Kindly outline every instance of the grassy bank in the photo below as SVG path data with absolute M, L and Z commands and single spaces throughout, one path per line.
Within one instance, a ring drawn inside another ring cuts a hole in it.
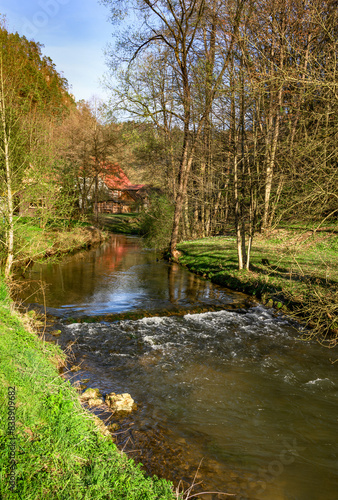
M 104 436 L 95 423 L 95 418 L 80 407 L 75 389 L 58 375 L 57 366 L 64 360 L 64 355 L 58 347 L 44 342 L 32 332 L 29 317 L 20 315 L 13 310 L 5 284 L 0 281 L 0 375 L 1 379 L 0 432 L 0 499 L 20 498 L 25 500 L 50 499 L 150 499 L 173 499 L 172 486 L 167 481 L 147 477 L 136 465 L 117 449 L 109 436 Z M 11 466 L 15 472 L 15 491 L 11 493 Z M 8 426 L 8 417 L 15 415 L 15 429 Z M 15 387 L 15 405 L 9 403 L 13 397 L 9 387 Z
M 125 214 L 100 214 L 99 219 L 99 226 L 105 230 L 108 230 L 114 233 L 123 234 L 128 234 L 137 235 L 140 233 L 139 220 L 138 218 L 140 214 L 138 213 L 127 213 Z
M 24 266 L 33 261 L 38 261 L 48 257 L 59 256 L 63 254 L 70 253 L 99 244 L 109 235 L 94 227 L 90 223 L 77 221 L 65 221 L 65 223 L 43 228 L 40 227 L 38 221 L 27 217 L 19 220 L 16 226 L 15 253 L 16 254 L 14 267 Z
M 311 231 L 278 229 L 265 236 L 257 235 L 252 249 L 251 271 L 237 269 L 236 239 L 233 235 L 182 242 L 178 247 L 182 254 L 180 262 L 191 270 L 206 277 L 219 284 L 255 296 L 264 303 L 289 312 L 312 329 L 306 335 L 316 338 L 330 347 L 336 345 L 338 340 L 338 325 L 337 321 L 338 305 L 338 234 L 324 231 L 318 233 Z

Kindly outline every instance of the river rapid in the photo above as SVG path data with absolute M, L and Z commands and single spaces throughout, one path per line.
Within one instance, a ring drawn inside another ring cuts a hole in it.
M 190 273 L 185 269 L 160 260 L 154 252 L 142 249 L 136 237 L 113 236 L 111 240 L 99 248 L 69 257 L 59 263 L 47 263 L 33 266 L 27 277 L 30 283 L 22 293 L 22 301 L 44 305 L 55 318 L 62 333 L 56 340 L 64 349 L 71 347 L 75 363 L 81 365 L 81 370 L 67 375 L 74 383 L 86 380 L 87 387 L 98 387 L 102 393 L 130 393 L 138 405 L 138 410 L 119 423 L 118 442 L 131 457 L 143 463 L 147 471 L 177 482 L 182 478 L 187 486 L 191 482 L 200 463 L 197 481 L 203 481 L 192 491 L 220 491 L 234 494 L 236 499 L 279 500 L 338 500 L 338 448 L 337 444 L 338 382 L 336 354 L 315 343 L 303 341 L 295 324 L 285 316 L 256 303 L 252 303 L 243 295 L 217 286 Z M 119 319 L 117 315 L 139 311 L 151 312 L 157 316 L 137 319 Z M 205 494 L 196 498 L 228 498 L 223 495 Z M 39 281 L 48 284 L 43 292 L 36 291 Z M 78 322 L 85 316 L 93 322 L 88 323 Z

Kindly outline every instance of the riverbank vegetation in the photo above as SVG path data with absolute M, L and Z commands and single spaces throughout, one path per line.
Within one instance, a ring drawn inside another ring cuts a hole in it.
M 124 234 L 128 234 L 135 235 L 140 234 L 140 222 L 138 213 L 127 213 L 125 214 L 100 214 L 98 221 L 100 227 L 113 233 Z
M 1 17 L 0 22 L 0 226 L 0 264 L 7 280 L 11 277 L 12 268 L 31 257 L 51 254 L 83 246 L 88 239 L 80 230 L 68 231 L 74 220 L 92 220 L 91 210 L 97 213 L 98 187 L 98 176 L 102 168 L 102 163 L 116 148 L 117 140 L 115 136 L 116 124 L 104 120 L 102 113 L 102 103 L 97 101 L 76 103 L 70 92 L 67 80 L 56 71 L 54 62 L 42 53 L 42 46 L 38 42 L 30 41 L 16 33 L 11 33 L 6 24 L 6 19 Z M 59 230 L 59 238 L 54 233 Z
M 39 222 L 30 217 L 21 219 L 17 222 L 15 245 L 14 247 L 16 259 L 13 263 L 14 270 L 21 269 L 23 272 L 25 268 L 33 263 L 47 258 L 56 257 L 79 250 L 92 247 L 99 244 L 109 236 L 107 232 L 104 232 L 93 226 L 88 222 L 83 222 L 76 220 L 71 220 L 57 221 L 50 224 L 47 227 L 41 228 Z
M 178 260 L 177 246 L 181 240 L 197 240 L 194 257 L 203 260 L 204 248 L 199 239 L 232 234 L 232 250 L 224 239 L 225 248 L 216 250 L 224 268 L 245 269 L 265 280 L 273 281 L 291 274 L 289 284 L 283 279 L 285 294 L 291 282 L 296 283 L 287 303 L 295 302 L 312 326 L 325 336 L 334 331 L 337 316 L 335 282 L 320 271 L 333 261 L 326 261 L 328 248 L 313 244 L 323 261 L 315 270 L 317 260 L 313 254 L 313 278 L 309 275 L 308 260 L 300 257 L 297 236 L 288 243 L 290 255 L 298 256 L 292 265 L 273 258 L 273 266 L 259 269 L 256 252 L 261 253 L 260 241 L 269 241 L 273 230 L 299 226 L 315 231 L 328 227 L 336 227 L 338 210 L 337 129 L 338 106 L 336 77 L 338 46 L 336 5 L 334 1 L 295 2 L 290 0 L 256 2 L 249 0 L 178 2 L 163 0 L 153 3 L 146 1 L 126 3 L 125 15 L 132 12 L 136 21 L 131 30 L 116 30 L 115 42 L 108 52 L 111 75 L 119 68 L 118 80 L 107 79 L 113 112 L 134 120 L 122 126 L 129 143 L 129 163 L 136 171 L 143 165 L 142 173 L 156 183 L 173 208 L 166 238 L 162 238 L 163 222 L 149 206 L 147 234 L 158 239 L 158 245 L 167 246 L 172 260 Z M 120 0 L 101 0 L 110 10 L 112 22 L 119 25 L 121 18 Z M 214 246 L 208 238 L 204 244 Z M 226 259 L 231 252 L 231 264 Z M 304 289 L 298 291 L 301 282 Z
M 122 35 L 108 53 L 110 70 L 114 78 L 108 78 L 112 99 L 109 107 L 97 100 L 75 103 L 66 79 L 58 73 L 52 60 L 42 54 L 41 45 L 7 29 L 4 19 L 0 24 L 0 262 L 9 283 L 15 267 L 46 256 L 56 255 L 87 246 L 102 238 L 95 228 L 86 228 L 88 220 L 98 222 L 99 178 L 106 161 L 119 162 L 134 182 L 149 182 L 162 194 L 139 215 L 105 215 L 104 226 L 122 233 L 143 233 L 151 246 L 169 247 L 172 260 L 178 259 L 190 269 L 222 285 L 248 293 L 297 317 L 313 329 L 304 335 L 315 338 L 332 348 L 338 341 L 337 240 L 338 186 L 337 12 L 335 0 L 256 2 L 249 0 L 124 2 L 122 12 L 120 0 L 101 0 L 110 8 L 113 21 L 119 23 L 129 7 L 134 11 L 134 27 Z M 64 359 L 62 352 L 32 334 L 29 320 L 13 311 L 2 276 L 0 282 L 1 422 L 7 421 L 7 388 L 15 386 L 17 492 L 25 499 L 46 498 L 172 498 L 171 484 L 147 477 L 97 431 L 92 418 L 81 409 L 74 389 L 57 375 L 56 365 Z M 9 437 L 1 427 L 1 496 L 7 499 L 10 461 Z
M 132 11 L 137 22 L 131 31 L 115 30 L 118 37 L 108 51 L 108 65 L 114 77 L 106 83 L 112 97 L 109 105 L 98 100 L 75 103 L 68 90 L 67 81 L 57 73 L 51 60 L 43 56 L 39 44 L 9 32 L 2 21 L 1 104 L 1 181 L 3 186 L 1 206 L 4 227 L 1 246 L 7 278 L 15 258 L 16 216 L 25 216 L 27 211 L 44 227 L 53 219 L 95 214 L 97 221 L 101 175 L 106 161 L 119 163 L 134 182 L 146 182 L 155 186 L 169 209 L 163 218 L 147 209 L 143 219 L 146 234 L 169 245 L 172 258 L 177 258 L 176 246 L 180 240 L 223 235 L 232 227 L 236 233 L 237 267 L 250 269 L 250 257 L 255 235 L 284 224 L 303 223 L 316 220 L 319 226 L 335 223 L 337 216 L 337 100 L 335 83 L 337 52 L 337 12 L 333 1 L 305 3 L 288 0 L 258 4 L 250 0 L 175 2 L 164 0 L 153 4 L 146 1 L 126 3 L 125 15 Z M 101 0 L 110 10 L 115 24 L 121 21 L 120 0 Z
M 338 271 L 337 267 L 338 253 L 338 233 L 293 230 L 277 229 L 267 234 L 257 236 L 252 252 L 251 270 L 238 270 L 235 240 L 235 234 L 226 236 L 181 242 L 178 247 L 181 252 L 180 263 L 218 284 L 253 295 L 265 303 L 290 314 L 310 328 L 302 331 L 305 339 L 314 338 L 328 347 L 336 347 L 338 340 Z
M 0 197 L 1 235 L 0 246 L 1 258 L 4 262 L 5 276 L 9 278 L 12 266 L 16 258 L 17 226 L 20 216 L 30 211 L 39 219 L 42 228 L 57 210 L 57 217 L 67 216 L 72 207 L 65 188 L 67 176 L 62 177 L 62 172 L 58 160 L 58 151 L 59 142 L 56 137 L 55 129 L 74 102 L 68 91 L 67 81 L 56 72 L 54 63 L 47 57 L 42 55 L 40 44 L 8 31 L 4 19 L 0 23 L 0 40 L 1 44 L 0 59 Z
M 38 498 L 55 499 L 71 498 L 92 499 L 145 499 L 149 500 L 174 498 L 171 483 L 155 478 L 145 477 L 139 466 L 118 450 L 109 435 L 106 438 L 98 428 L 94 417 L 80 406 L 77 393 L 71 385 L 58 375 L 57 368 L 65 362 L 65 355 L 58 347 L 39 338 L 32 330 L 32 320 L 30 316 L 19 315 L 13 308 L 4 281 L 0 281 L 0 321 L 1 327 L 0 344 L 1 360 L 0 358 L 1 396 L 0 415 L 2 424 L 0 430 L 0 495 L 2 499 L 21 498 L 34 500 Z M 8 393 L 9 387 L 15 387 L 15 448 L 15 458 L 12 454 L 13 450 L 11 433 L 7 433 L 9 404 Z M 15 489 L 11 494 L 10 471 L 15 459 Z

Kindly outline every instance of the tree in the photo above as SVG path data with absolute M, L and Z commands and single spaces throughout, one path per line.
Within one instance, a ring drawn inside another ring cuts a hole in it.
M 119 83 L 114 89 L 113 96 L 116 106 L 135 117 L 138 126 L 153 123 L 153 136 L 146 151 L 158 166 L 175 201 L 175 209 L 170 248 L 175 259 L 178 237 L 192 237 L 219 234 L 226 225 L 233 222 L 236 230 L 239 268 L 249 268 L 251 247 L 256 229 L 268 231 L 282 219 L 296 216 L 330 218 L 337 214 L 337 72 L 337 12 L 335 0 L 304 2 L 300 0 L 281 0 L 270 2 L 199 0 L 175 2 L 168 0 L 140 0 L 132 4 L 140 24 L 123 35 L 111 55 L 110 68 L 116 70 L 118 64 L 123 68 Z M 117 0 L 104 0 L 115 16 L 121 3 Z
M 233 28 L 229 33 L 229 37 L 222 40 L 218 47 L 225 46 L 222 52 L 226 52 L 226 56 L 218 65 L 214 65 L 212 53 L 216 44 L 217 29 L 221 20 L 216 13 L 222 8 L 223 2 L 215 2 L 211 8 L 204 0 L 183 1 L 178 3 L 167 0 L 158 0 L 154 2 L 144 0 L 139 2 L 135 7 L 143 17 L 145 29 L 138 34 L 134 33 L 133 38 L 128 41 L 133 50 L 129 57 L 130 64 L 145 51 L 151 51 L 154 47 L 162 55 L 164 50 L 168 54 L 176 84 L 175 89 L 178 105 L 174 115 L 182 122 L 182 143 L 181 154 L 178 171 L 178 179 L 175 202 L 175 208 L 170 246 L 170 251 L 173 259 L 177 258 L 178 254 L 176 248 L 178 241 L 180 224 L 187 192 L 188 181 L 195 152 L 206 122 L 211 111 L 212 104 L 230 60 L 230 56 L 244 3 L 244 0 L 240 0 L 236 3 L 232 13 Z M 206 32 L 205 27 L 205 17 L 210 19 L 211 32 L 208 46 L 209 58 L 207 65 L 207 77 L 202 76 L 208 87 L 204 108 L 200 109 L 194 108 L 193 96 L 196 83 L 199 81 L 201 72 L 199 63 L 203 60 L 203 36 Z M 112 13 L 115 13 L 119 6 L 119 2 L 115 0 L 106 0 L 102 2 L 111 7 Z M 232 6 L 226 4 L 230 11 Z
M 99 176 L 104 170 L 106 161 L 110 159 L 117 150 L 118 146 L 117 131 L 113 123 L 105 121 L 106 112 L 105 114 L 103 103 L 94 97 L 90 102 L 80 101 L 69 116 L 64 122 L 61 128 L 61 133 L 66 139 L 64 143 L 62 155 L 67 162 L 69 171 L 73 177 L 76 188 L 81 209 L 83 214 L 88 210 L 88 202 L 92 197 L 94 201 L 94 212 L 98 217 L 97 202 L 98 204 Z
M 15 226 L 18 220 L 17 214 L 20 210 L 20 206 L 25 195 L 32 190 L 23 184 L 30 169 L 29 185 L 35 185 L 31 174 L 40 170 L 40 165 L 44 165 L 46 176 L 46 157 L 51 158 L 50 164 L 54 163 L 54 156 L 50 153 L 49 141 L 44 141 L 45 128 L 38 126 L 43 120 L 46 125 L 46 116 L 50 116 L 49 121 L 59 119 L 72 101 L 66 90 L 66 81 L 58 76 L 50 59 L 42 58 L 40 45 L 16 34 L 9 33 L 3 25 L 0 29 L 0 170 L 2 205 L 2 215 L 5 232 L 3 242 L 5 258 L 5 277 L 9 278 L 16 254 L 15 244 L 16 240 Z M 33 164 L 35 168 L 29 168 Z M 38 178 L 41 184 L 40 174 Z M 47 125 L 47 130 L 51 130 Z

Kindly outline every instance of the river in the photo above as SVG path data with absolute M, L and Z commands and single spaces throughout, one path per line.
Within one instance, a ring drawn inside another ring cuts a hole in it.
M 62 333 L 56 340 L 64 349 L 71 346 L 75 364 L 81 365 L 81 371 L 67 375 L 75 383 L 85 379 L 87 387 L 97 387 L 102 392 L 130 393 L 138 405 L 138 410 L 119 424 L 118 442 L 131 457 L 143 463 L 147 471 L 173 480 L 176 485 L 181 478 L 189 484 L 202 460 L 196 480 L 203 482 L 191 492 L 206 490 L 232 493 L 237 500 L 338 500 L 338 448 L 337 444 L 338 382 L 336 354 L 313 342 L 303 342 L 294 323 L 285 316 L 250 300 L 245 295 L 222 288 L 198 277 L 179 266 L 162 261 L 153 251 L 142 249 L 138 238 L 116 235 L 101 247 L 65 258 L 62 262 L 37 264 L 30 269 L 26 279 L 27 285 L 21 294 L 22 301 L 39 304 L 54 316 Z M 196 498 L 214 499 L 228 497 L 206 493 Z M 38 288 L 40 282 L 45 283 L 44 291 Z M 80 322 L 85 316 L 90 322 Z

